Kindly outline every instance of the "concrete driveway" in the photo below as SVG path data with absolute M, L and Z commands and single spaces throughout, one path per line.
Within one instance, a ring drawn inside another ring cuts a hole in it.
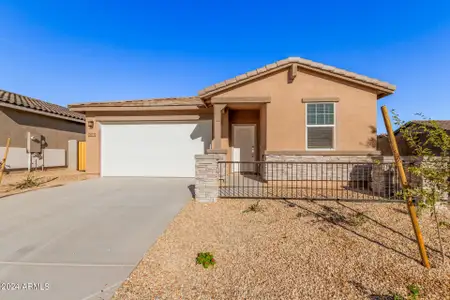
M 192 197 L 188 187 L 193 183 L 193 179 L 139 178 L 101 178 L 69 184 L 65 186 L 25 193 L 0 199 L 0 299 L 78 299 L 109 299 L 140 260 L 146 251 L 156 240 L 173 218 Z

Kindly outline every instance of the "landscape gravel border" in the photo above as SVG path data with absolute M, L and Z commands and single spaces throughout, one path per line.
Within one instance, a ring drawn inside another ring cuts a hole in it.
M 405 205 L 394 203 L 350 203 L 292 200 L 262 200 L 256 205 L 256 201 L 233 199 L 210 204 L 190 202 L 173 221 L 165 232 L 149 250 L 143 259 L 116 293 L 114 299 L 391 299 L 396 294 L 406 297 L 408 293 L 407 285 L 414 284 L 420 286 L 421 299 L 450 299 L 450 254 L 447 254 L 447 262 L 442 264 L 437 237 L 437 232 L 432 218 L 428 212 L 421 213 L 420 222 L 433 269 L 428 270 L 421 266 L 419 254 Z M 206 269 L 194 263 L 197 253 L 204 251 L 212 252 L 217 263 L 214 267 Z M 450 251 L 450 228 L 443 228 L 442 233 L 445 246 Z M 450 222 L 450 213 L 445 206 L 439 210 L 441 219 Z

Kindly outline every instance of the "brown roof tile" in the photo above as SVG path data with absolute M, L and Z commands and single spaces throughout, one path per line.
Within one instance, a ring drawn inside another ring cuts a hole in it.
M 402 127 L 406 127 L 410 126 L 413 124 L 421 124 L 425 125 L 429 124 L 429 121 L 427 120 L 413 120 L 408 122 L 407 122 L 401 127 L 396 129 L 394 132 L 394 134 L 396 134 L 400 133 Z M 435 122 L 439 125 L 438 126 L 447 131 L 450 131 L 450 120 L 429 120 Z
M 69 105 L 69 108 L 81 107 L 85 106 L 96 107 L 141 107 L 164 106 L 204 106 L 203 101 L 198 97 L 172 97 L 168 98 L 158 98 L 148 99 L 132 100 L 118 101 L 96 102 L 90 102 L 73 104 Z
M 446 130 L 450 130 L 450 120 L 430 120 L 436 122 L 442 129 Z M 427 125 L 426 124 L 430 122 L 429 121 L 423 120 L 414 120 L 410 122 L 412 123 L 423 124 Z
M 395 91 L 396 87 L 390 83 L 371 78 L 331 66 L 322 64 L 298 57 L 291 57 L 287 58 L 246 73 L 205 88 L 198 93 L 201 97 L 213 91 L 226 86 L 230 86 L 241 81 L 266 73 L 281 67 L 287 66 L 294 63 L 319 70 L 328 72 L 332 74 L 337 74 L 344 77 L 373 85 L 377 87 L 385 89 L 391 92 Z
M 0 106 L 2 102 L 8 104 L 20 107 L 28 108 L 37 111 L 45 112 L 51 114 L 55 115 L 55 117 L 64 117 L 69 119 L 73 119 L 79 121 L 84 121 L 86 117 L 82 114 L 70 111 L 68 108 L 33 98 L 32 98 L 3 90 L 0 90 Z

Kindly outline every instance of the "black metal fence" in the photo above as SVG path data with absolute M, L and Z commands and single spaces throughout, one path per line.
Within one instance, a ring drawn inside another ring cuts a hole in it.
M 225 198 L 305 199 L 336 200 L 357 200 L 401 201 L 401 185 L 395 165 L 391 163 L 364 163 L 342 162 L 272 162 L 268 161 L 244 162 L 222 161 L 218 163 L 220 177 L 219 196 Z M 411 183 L 411 175 L 407 174 L 409 180 Z

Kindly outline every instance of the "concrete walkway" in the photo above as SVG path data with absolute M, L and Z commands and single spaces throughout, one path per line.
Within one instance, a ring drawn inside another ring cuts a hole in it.
M 193 179 L 133 178 L 101 178 L 69 184 L 65 186 L 35 191 L 0 199 L 0 299 L 78 299 L 109 299 L 117 288 L 127 277 L 148 249 L 156 240 L 173 218 L 192 197 L 188 187 L 193 183 Z

